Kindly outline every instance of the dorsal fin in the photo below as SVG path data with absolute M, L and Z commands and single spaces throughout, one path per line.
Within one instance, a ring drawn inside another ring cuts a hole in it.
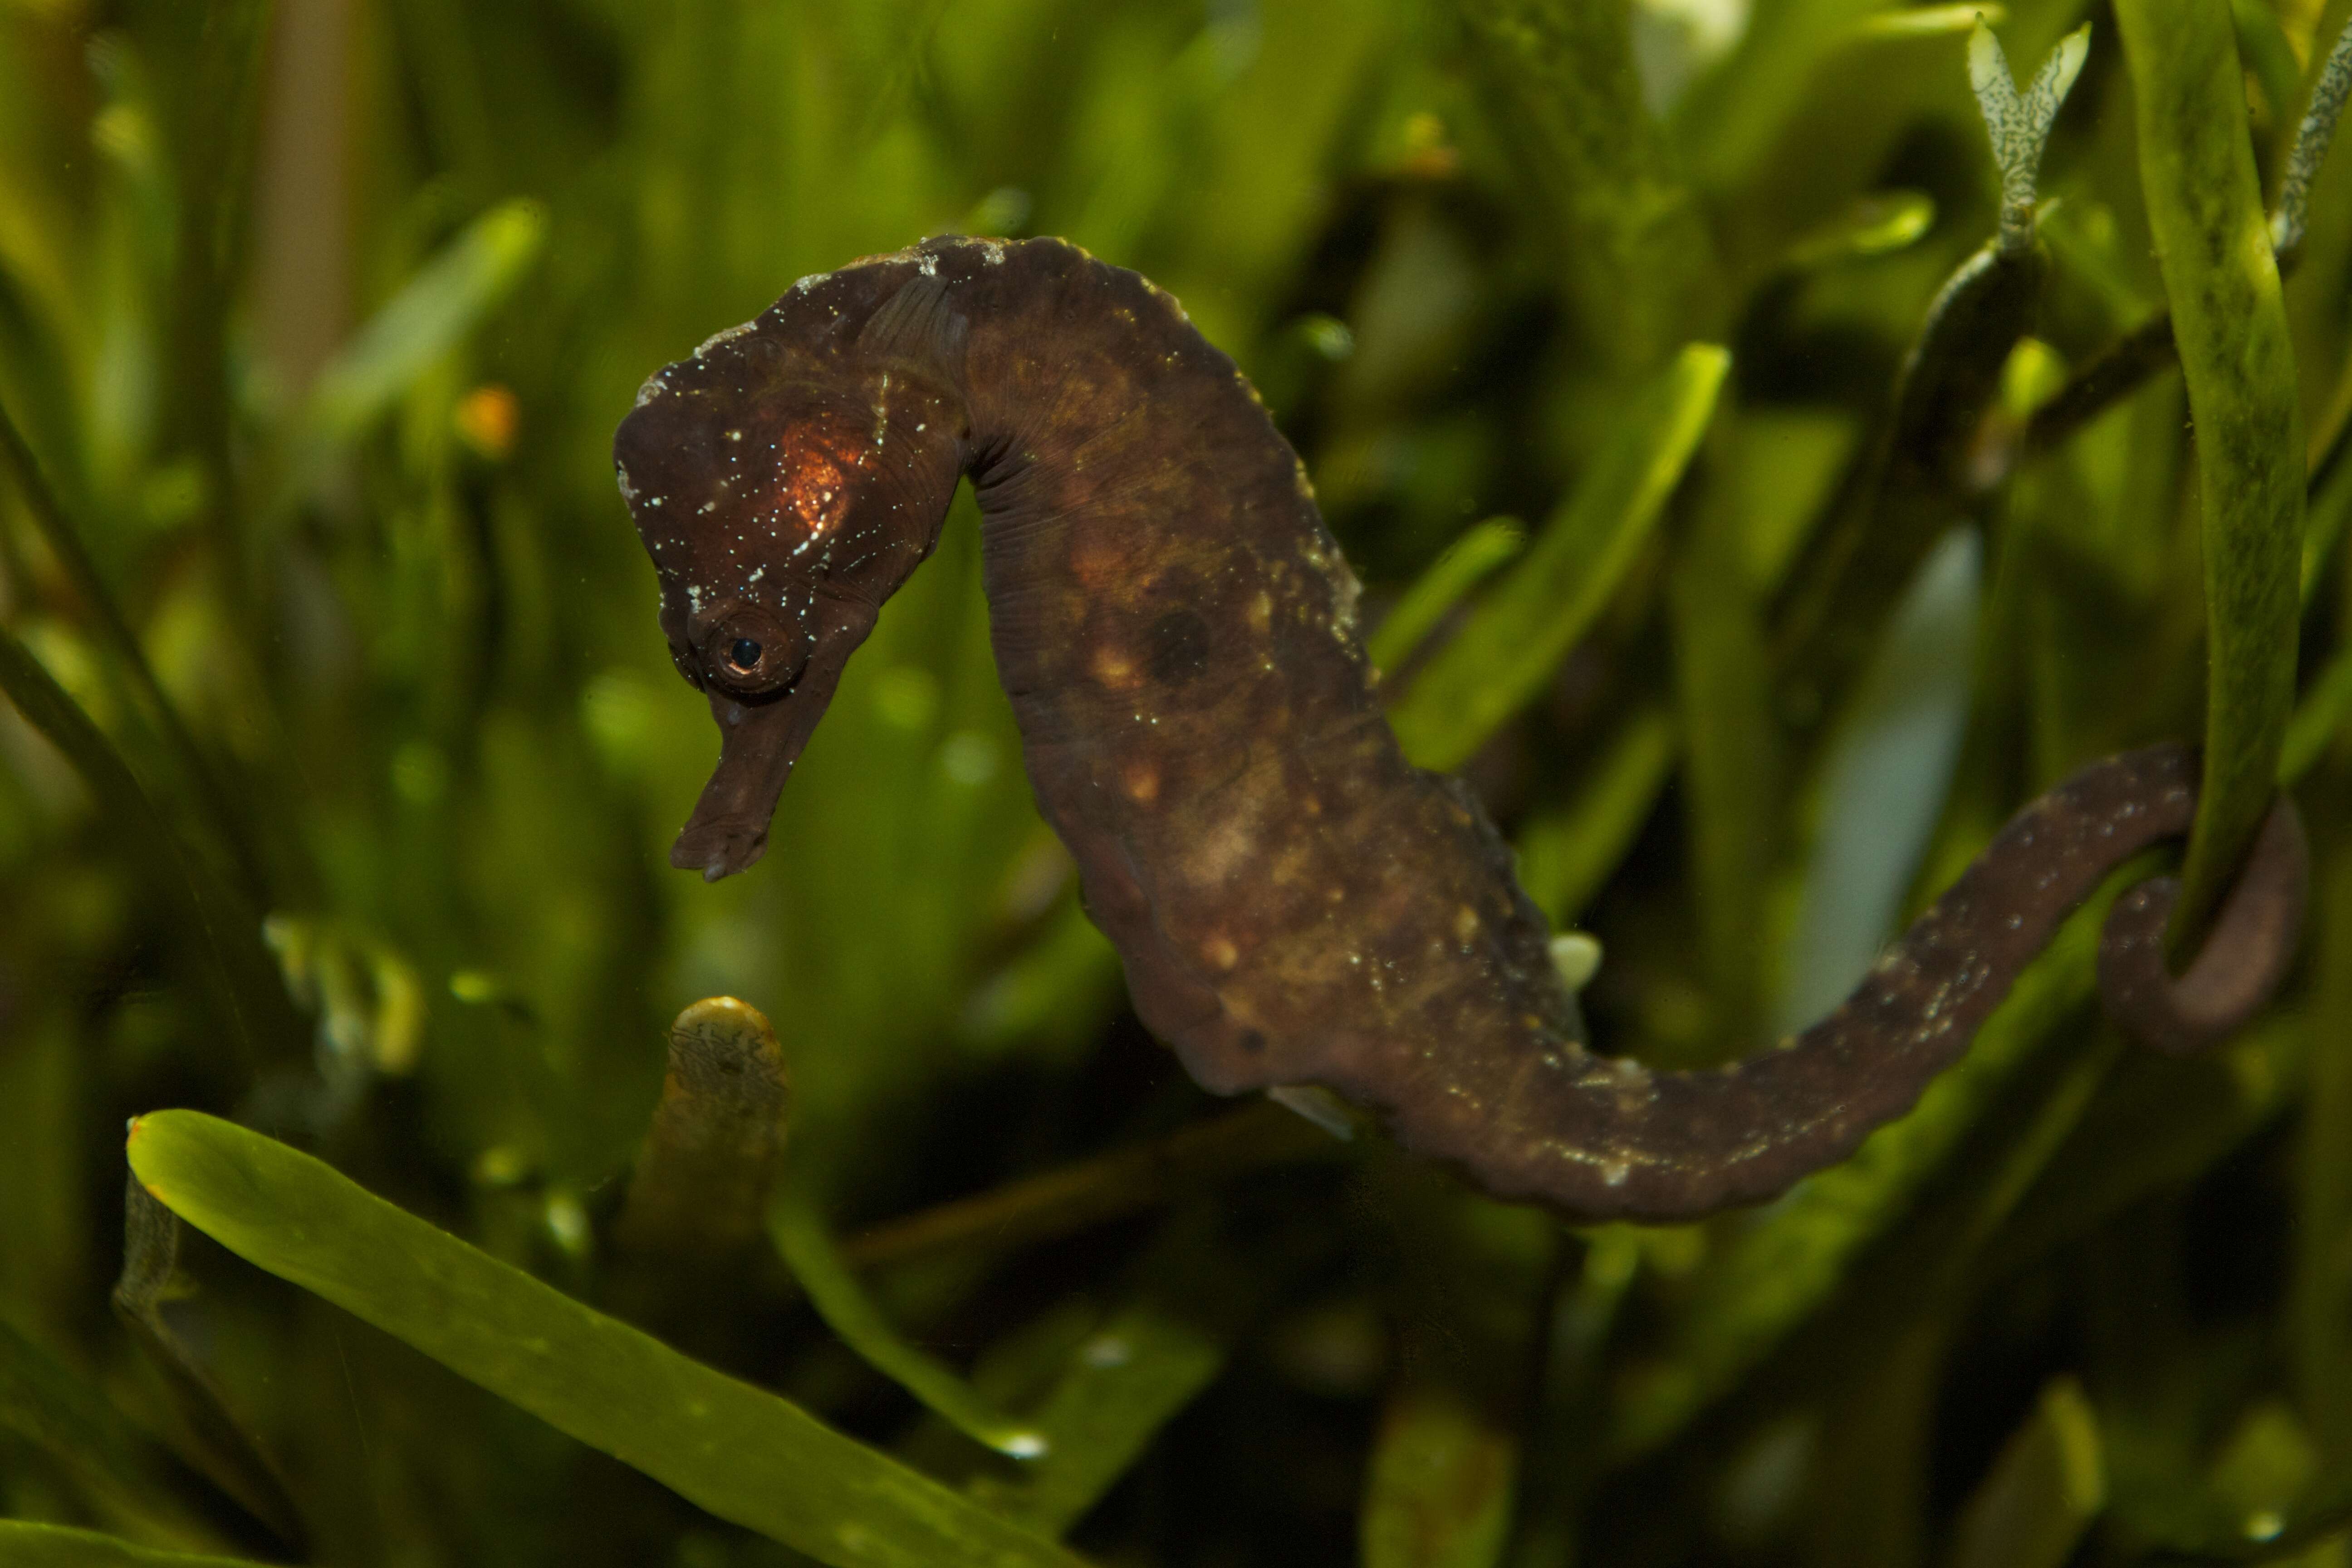
M 969 333 L 969 321 L 950 302 L 948 284 L 930 271 L 920 271 L 879 306 L 858 334 L 857 348 L 868 356 L 906 359 L 934 368 L 951 382 L 961 384 Z

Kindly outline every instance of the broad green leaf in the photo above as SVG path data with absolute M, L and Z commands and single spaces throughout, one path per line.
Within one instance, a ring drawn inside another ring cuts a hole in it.
M 1390 714 L 1403 750 L 1418 765 L 1441 771 L 1457 767 L 1536 693 L 1607 603 L 1662 513 L 1706 427 L 1731 361 L 1727 351 L 1711 344 L 1692 344 L 1634 399 L 1613 436 L 1514 569 L 1486 595 L 1458 635 L 1432 658 Z
M 771 1205 L 768 1221 L 770 1237 L 827 1325 L 864 1359 L 971 1438 L 1017 1459 L 1034 1459 L 1049 1451 L 1048 1438 L 1034 1423 L 1017 1420 L 999 1410 L 965 1378 L 908 1340 L 889 1321 L 845 1261 L 820 1213 L 802 1194 L 786 1192 Z
M 2305 493 L 2304 447 L 2294 362 L 2273 254 L 2244 124 L 2244 89 L 2227 7 L 2218 0 L 2118 0 L 2116 11 L 2133 81 L 2141 177 L 2196 431 L 2207 605 L 2208 661 L 2204 771 L 2173 937 L 2187 942 L 2199 938 L 2270 806 L 2294 686 L 2298 575 Z
M 1519 554 L 1526 542 L 1525 531 L 1513 519 L 1491 519 L 1479 523 L 1450 546 L 1413 584 L 1366 641 L 1366 654 L 1382 670 L 1395 670 L 1414 654 L 1448 613 L 1471 590 Z
M 1506 1545 L 1518 1458 L 1517 1439 L 1475 1411 L 1458 1393 L 1436 1386 L 1402 1392 L 1389 1402 L 1375 1439 L 1360 1517 L 1361 1568 L 1493 1568 Z
M 2031 1416 L 2011 1435 L 1990 1471 L 1963 1507 L 1948 1568 L 2062 1568 L 2105 1504 L 2105 1486 L 2097 1419 L 2077 1383 L 2063 1377 L 2045 1387 Z
M 253 1132 L 194 1111 L 160 1111 L 137 1119 L 127 1144 L 132 1172 L 158 1200 L 247 1260 L 355 1314 L 566 1433 L 637 1468 L 713 1514 L 759 1531 L 837 1568 L 965 1563 L 993 1565 L 1072 1565 L 1077 1560 L 873 1450 L 837 1434 L 793 1404 L 705 1367 L 367 1193 L 323 1163 Z
M 455 346 L 513 291 L 539 256 L 546 226 L 545 213 L 535 202 L 514 200 L 499 205 L 473 222 L 388 300 L 320 374 L 310 395 L 310 423 L 329 440 L 349 440 L 383 413 L 429 365 Z
M 0 1520 L 0 1561 L 14 1568 L 253 1568 L 257 1560 L 197 1554 L 153 1549 L 89 1530 L 11 1520 Z

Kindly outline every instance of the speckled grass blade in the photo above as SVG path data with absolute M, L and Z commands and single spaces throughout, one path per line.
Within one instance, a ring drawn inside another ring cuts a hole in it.
M 2244 87 L 2227 5 L 2217 0 L 2118 0 L 2116 10 L 2134 84 L 2141 177 L 2196 430 L 2203 532 L 2209 663 L 2203 780 L 2174 938 L 2192 942 L 2225 891 L 2270 805 L 2293 689 L 2304 496 L 2304 443 L 2286 317 L 2245 122 Z
M 1655 524 L 1706 427 L 1731 361 L 1728 352 L 1713 344 L 1691 344 L 1637 397 L 1617 430 L 1519 563 L 1483 601 L 1458 635 L 1433 658 L 1390 714 L 1407 755 L 1423 767 L 1443 770 L 1457 767 L 1537 692 L 1608 601 Z
M 886 1457 L 835 1432 L 794 1405 L 706 1367 L 373 1196 L 320 1162 L 242 1128 L 192 1111 L 159 1111 L 134 1121 L 127 1149 L 133 1173 L 163 1204 L 249 1261 L 351 1311 L 578 1439 L 630 1464 L 706 1510 L 840 1568 L 970 1563 L 1005 1568 L 1071 1568 L 1078 1560 Z

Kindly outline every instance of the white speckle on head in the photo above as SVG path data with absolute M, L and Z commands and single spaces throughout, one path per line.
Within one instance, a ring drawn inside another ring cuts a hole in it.
M 754 329 L 758 323 L 754 321 L 737 324 L 713 334 L 698 346 L 693 356 L 697 360 L 703 358 L 710 350 Z
M 827 279 L 831 274 L 824 273 L 804 275 L 797 279 L 792 287 L 791 292 L 797 294 L 805 293 L 815 285 Z
M 615 462 L 615 475 L 619 491 L 625 502 L 634 504 L 637 499 L 637 493 L 625 466 Z
M 712 500 L 704 502 L 698 510 L 698 515 L 706 515 L 715 510 L 717 501 Z
M 991 239 L 977 241 L 984 266 L 1002 266 L 1005 259 L 1005 246 L 1000 241 Z
M 658 509 L 664 505 L 665 497 L 657 496 L 650 498 L 646 504 L 651 508 Z
M 661 373 L 657 373 L 642 383 L 635 395 L 634 406 L 642 407 L 667 390 Z
M 728 439 L 731 442 L 740 442 L 742 438 L 742 431 L 739 428 L 729 430 L 726 434 Z
M 926 277 L 936 277 L 938 269 L 937 257 L 928 254 L 919 256 L 918 264 L 919 272 Z

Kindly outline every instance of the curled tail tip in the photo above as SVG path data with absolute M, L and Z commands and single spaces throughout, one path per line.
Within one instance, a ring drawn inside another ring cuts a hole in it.
M 2177 878 L 2154 878 L 2130 889 L 2112 907 L 2103 931 L 2096 969 L 2102 1003 L 2109 1017 L 2137 1041 L 2168 1056 L 2185 1057 L 2209 1049 L 2242 1026 L 2270 1000 L 2294 962 L 2308 891 L 2309 860 L 2306 837 L 2292 798 L 2279 795 L 2197 954 L 2177 975 L 2166 963 L 2167 935 L 2181 889 Z

